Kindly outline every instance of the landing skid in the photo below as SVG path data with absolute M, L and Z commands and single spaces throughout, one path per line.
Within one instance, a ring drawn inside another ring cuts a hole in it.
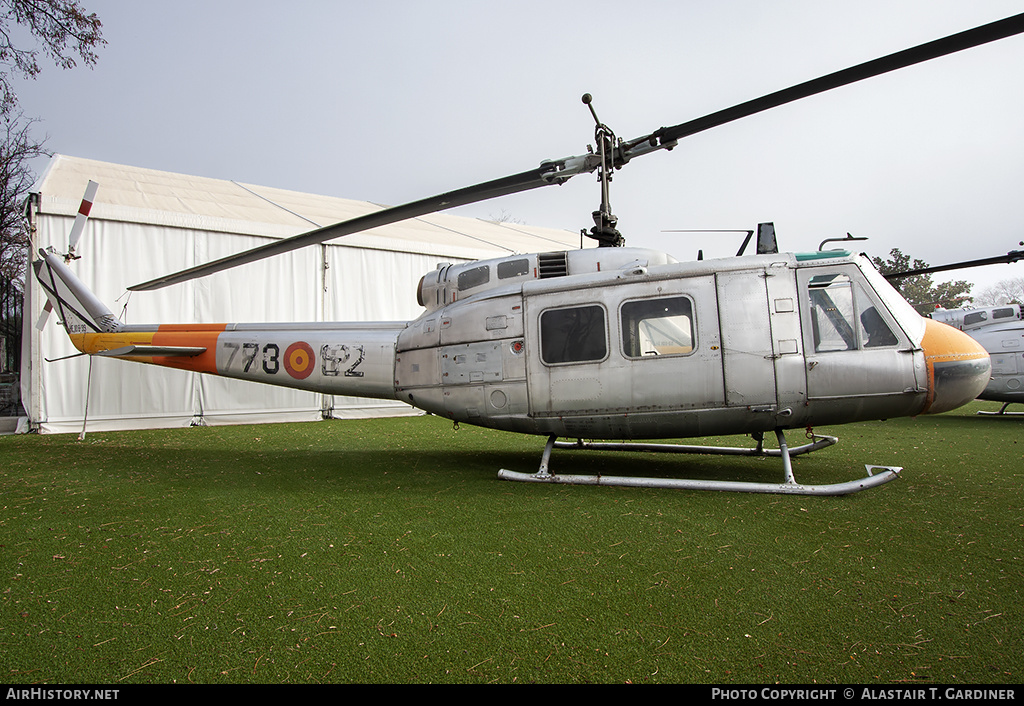
M 865 465 L 868 476 L 858 480 L 835 484 L 817 485 L 802 485 L 795 482 L 790 457 L 836 444 L 836 436 L 814 436 L 812 442 L 792 449 L 788 448 L 782 429 L 775 432 L 780 445 L 778 449 L 764 449 L 761 436 L 755 436 L 758 445 L 754 448 L 741 448 L 663 444 L 625 443 L 557 442 L 557 436 L 550 436 L 545 447 L 539 470 L 534 475 L 501 469 L 498 475 L 500 479 L 527 482 L 539 482 L 578 485 L 594 485 L 764 493 L 835 496 L 849 494 L 886 483 L 898 477 L 901 467 Z M 552 474 L 549 469 L 551 452 L 556 447 L 561 448 L 672 453 L 691 453 L 760 456 L 780 456 L 783 462 L 784 478 L 783 483 L 772 483 L 655 478 L 600 475 L 566 475 Z
M 1005 402 L 998 412 L 984 411 L 978 411 L 977 414 L 987 416 L 1024 416 L 1024 413 L 1020 412 L 1006 412 L 1007 407 L 1013 402 Z

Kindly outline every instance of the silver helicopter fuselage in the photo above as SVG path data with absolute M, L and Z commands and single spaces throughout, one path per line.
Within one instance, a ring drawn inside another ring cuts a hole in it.
M 88 353 L 333 394 L 401 400 L 417 408 L 464 423 L 529 434 L 596 439 L 647 439 L 747 433 L 941 412 L 973 400 L 990 380 L 990 357 L 971 337 L 951 327 L 919 316 L 863 257 L 838 250 L 799 255 L 785 253 L 682 262 L 656 251 L 630 248 L 596 248 L 442 265 L 422 278 L 417 294 L 425 312 L 412 322 L 342 323 L 125 325 L 115 319 L 53 253 L 43 253 L 36 270 L 77 348 Z
M 599 248 L 441 267 L 420 283 L 420 302 L 429 310 L 398 333 L 394 384 L 398 399 L 458 421 L 534 434 L 611 439 L 690 437 L 820 425 L 946 411 L 973 399 L 989 377 L 988 358 L 963 335 L 920 317 L 863 257 L 840 251 L 802 255 L 775 254 L 682 263 L 654 250 Z

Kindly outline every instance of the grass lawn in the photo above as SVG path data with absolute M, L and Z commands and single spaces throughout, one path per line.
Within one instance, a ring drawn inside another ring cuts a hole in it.
M 900 480 L 852 496 L 829 498 L 513 483 L 497 480 L 498 468 L 535 471 L 545 440 L 467 427 L 434 417 L 102 433 L 0 437 L 0 679 L 7 683 L 319 683 L 338 682 L 533 683 L 1020 683 L 1024 676 L 1024 547 L 1024 419 L 980 417 L 973 412 L 999 405 L 978 402 L 948 415 L 816 429 L 840 437 L 837 445 L 793 460 L 796 479 L 808 485 L 860 478 L 867 463 L 905 466 Z M 552 471 L 781 481 L 778 459 L 620 454 L 555 450 Z M 700 440 L 738 446 L 742 439 Z

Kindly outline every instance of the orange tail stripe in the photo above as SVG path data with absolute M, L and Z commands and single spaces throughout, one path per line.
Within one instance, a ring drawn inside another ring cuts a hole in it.
M 219 336 L 226 328 L 226 324 L 212 324 L 210 325 L 161 325 L 153 337 L 152 345 L 181 346 L 201 346 L 207 348 L 204 353 L 194 357 L 179 357 L 153 356 L 153 362 L 159 365 L 181 369 L 216 374 L 216 347 Z

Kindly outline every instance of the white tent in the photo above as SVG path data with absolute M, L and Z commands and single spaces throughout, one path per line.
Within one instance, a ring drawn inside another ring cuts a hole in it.
M 571 249 L 581 246 L 579 233 L 437 214 L 393 224 L 156 291 L 127 294 L 128 286 L 283 238 L 381 209 L 382 205 L 131 167 L 57 155 L 33 189 L 28 208 L 34 231 L 33 257 L 39 248 L 67 249 L 67 239 L 89 179 L 100 184 L 86 229 L 77 249 L 82 257 L 71 264 L 77 275 L 126 323 L 218 323 L 296 321 L 405 321 L 420 315 L 414 290 L 421 276 L 443 262 L 457 262 L 516 253 Z M 81 431 L 87 408 L 89 430 L 162 427 L 406 414 L 414 410 L 398 402 L 336 397 L 103 358 L 74 357 L 56 360 L 76 353 L 53 315 L 41 332 L 34 326 L 46 298 L 34 280 L 26 289 L 22 367 L 22 396 L 31 427 L 43 432 Z

